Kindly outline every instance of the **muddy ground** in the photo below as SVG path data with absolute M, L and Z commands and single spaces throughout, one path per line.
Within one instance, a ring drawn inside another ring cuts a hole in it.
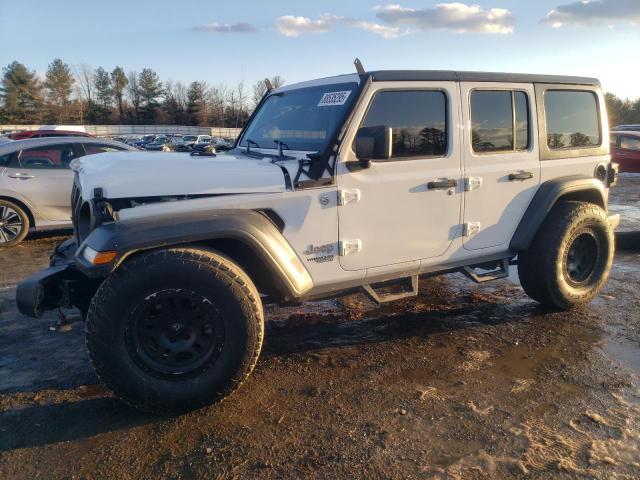
M 607 289 L 589 306 L 570 313 L 547 312 L 525 296 L 514 277 L 484 285 L 473 285 L 457 274 L 423 281 L 420 297 L 379 308 L 359 294 L 298 308 L 269 308 L 265 347 L 255 372 L 238 392 L 221 404 L 173 419 L 143 415 L 119 403 L 98 383 L 85 354 L 82 323 L 73 323 L 71 329 L 55 329 L 55 315 L 37 321 L 18 315 L 13 298 L 17 280 L 46 264 L 46 257 L 60 238 L 38 237 L 0 255 L 0 479 L 61 478 L 377 478 L 640 478 L 640 251 L 618 252 Z M 625 178 L 613 195 L 614 206 L 624 214 L 623 227 L 631 225 L 640 210 L 640 178 Z

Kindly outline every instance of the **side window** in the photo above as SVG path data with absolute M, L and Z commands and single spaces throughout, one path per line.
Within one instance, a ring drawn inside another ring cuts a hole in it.
M 472 145 L 474 152 L 483 153 L 519 151 L 528 149 L 530 145 L 529 110 L 528 96 L 525 92 L 506 90 L 496 91 L 484 90 L 476 90 L 471 93 L 471 100 Z
M 21 168 L 41 169 L 65 169 L 69 168 L 69 164 L 76 156 L 72 144 L 64 144 L 62 145 L 53 145 L 28 149 L 22 151 L 19 157 L 19 163 Z
M 640 151 L 640 137 L 622 136 L 620 143 L 620 148 L 627 150 Z
M 444 92 L 432 90 L 418 90 L 416 91 L 383 91 L 375 95 L 362 124 L 363 127 L 378 126 L 387 126 L 392 128 L 393 155 L 391 160 L 412 157 L 433 157 L 444 156 L 447 151 L 447 100 Z
M 10 154 L 7 154 L 0 156 L 0 167 L 4 167 L 8 166 L 11 160 L 13 154 L 9 153 Z
M 610 146 L 611 148 L 615 148 L 617 147 L 618 137 L 617 135 L 610 135 Z
M 566 149 L 593 148 L 601 145 L 602 139 L 596 95 L 591 91 L 568 90 L 547 90 L 544 96 L 547 136 L 547 142 L 550 149 Z
M 83 146 L 87 155 L 102 153 L 121 151 L 126 150 L 126 149 L 111 145 L 104 144 L 88 143 L 84 143 Z

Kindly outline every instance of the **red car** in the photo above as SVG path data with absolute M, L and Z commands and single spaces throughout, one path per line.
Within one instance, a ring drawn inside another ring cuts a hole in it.
M 619 164 L 619 172 L 625 172 L 640 173 L 640 132 L 632 131 L 614 131 L 610 132 L 611 152 L 612 160 Z
M 48 137 L 57 137 L 62 136 L 66 137 L 70 136 L 93 137 L 94 135 L 85 132 L 68 130 L 33 130 L 29 131 L 25 131 L 19 132 L 9 135 L 12 140 L 19 140 L 35 138 Z

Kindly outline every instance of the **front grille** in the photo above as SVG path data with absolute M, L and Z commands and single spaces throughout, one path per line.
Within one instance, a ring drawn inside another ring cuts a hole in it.
M 78 232 L 78 221 L 82 204 L 82 193 L 78 177 L 78 173 L 75 173 L 74 181 L 71 196 L 71 217 L 73 225 L 74 231 L 74 235 L 76 236 L 76 240 L 81 240 L 77 238 Z

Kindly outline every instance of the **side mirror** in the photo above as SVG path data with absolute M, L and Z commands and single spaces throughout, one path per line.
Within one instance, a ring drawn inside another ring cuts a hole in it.
M 386 160 L 392 157 L 392 128 L 385 126 L 373 126 L 371 127 L 361 127 L 357 132 L 355 142 L 355 151 L 356 157 L 360 160 Z

